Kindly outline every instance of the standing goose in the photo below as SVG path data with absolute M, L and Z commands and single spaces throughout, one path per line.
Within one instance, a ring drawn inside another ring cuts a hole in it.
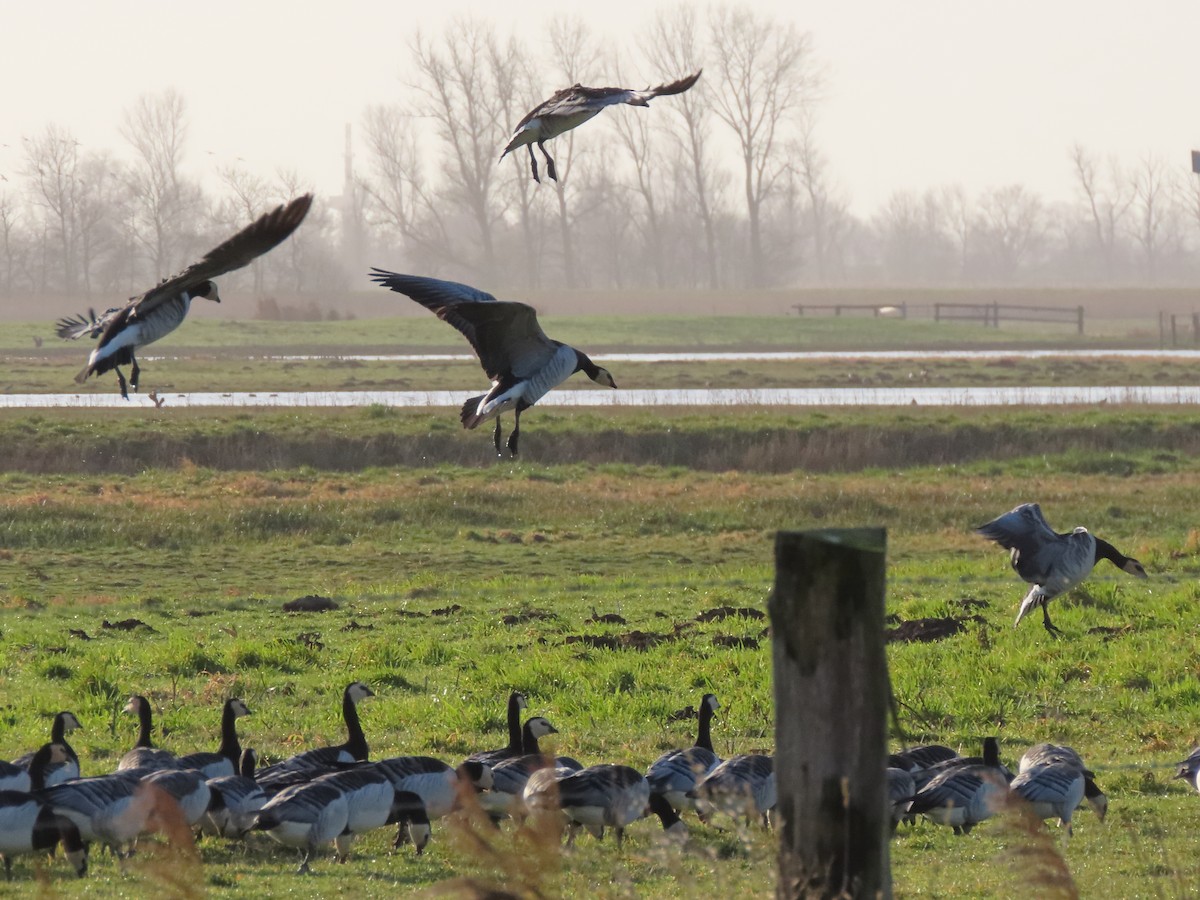
M 523 745 L 526 752 L 521 756 L 502 761 L 492 768 L 492 788 L 480 796 L 480 805 L 494 818 L 510 815 L 521 807 L 524 788 L 530 776 L 541 769 L 555 768 L 555 760 L 541 753 L 539 739 L 558 731 L 545 717 L 528 718 L 523 728 Z
M 1079 753 L 1072 747 L 1047 743 L 1042 743 L 1033 746 L 1023 754 L 1018 765 L 1018 772 L 1023 773 L 1036 766 L 1065 764 L 1080 769 L 1084 776 L 1084 799 L 1102 822 L 1106 816 L 1108 804 L 1107 797 L 1095 783 L 1095 773 L 1085 766 Z
M 957 755 L 911 772 L 918 791 L 937 776 L 951 769 L 973 766 L 985 766 L 998 770 L 1006 780 L 1011 780 L 1013 774 L 1001 761 L 998 740 L 995 736 L 984 737 L 982 748 L 982 756 L 965 757 Z
M 419 856 L 428 842 L 430 834 L 429 821 L 420 797 L 410 792 L 398 791 L 387 776 L 375 766 L 360 766 L 349 770 L 322 776 L 315 783 L 329 784 L 341 790 L 345 796 L 347 805 L 347 822 L 345 828 L 335 839 L 338 862 L 346 862 L 349 858 L 354 839 L 360 833 L 397 823 L 402 831 L 406 829 L 408 837 Z
M 346 830 L 349 819 L 349 806 L 346 793 L 336 785 L 320 780 L 289 787 L 270 799 L 257 814 L 253 829 L 264 831 L 281 844 L 297 848 L 303 853 L 299 873 L 308 873 L 310 857 L 317 848 L 332 841 Z
M 721 763 L 699 781 L 689 794 L 699 811 L 706 816 L 713 811 L 721 811 L 735 818 L 744 816 L 748 822 L 758 816 L 765 824 L 769 824 L 769 814 L 773 811 L 777 801 L 777 789 L 772 757 L 759 754 L 733 756 Z
M 1081 767 L 1064 761 L 1037 764 L 1021 771 L 1012 781 L 1010 787 L 1014 795 L 1029 803 L 1034 814 L 1041 819 L 1058 818 L 1061 826 L 1065 827 L 1067 836 L 1073 835 L 1072 820 L 1074 811 L 1086 797 L 1091 803 L 1102 822 L 1107 810 L 1107 802 L 1091 774 Z
M 523 303 L 498 300 L 490 294 L 460 283 L 394 273 L 376 268 L 370 276 L 373 280 L 416 301 L 461 332 L 469 341 L 493 385 L 487 394 L 469 398 L 462 406 L 460 416 L 463 428 L 472 429 L 492 418 L 496 419 L 493 440 L 499 455 L 501 436 L 500 413 L 514 409 L 514 427 L 507 444 L 510 455 L 517 456 L 520 414 L 576 372 L 582 371 L 595 383 L 612 388 L 617 387 L 611 374 L 577 349 L 547 337 L 538 322 L 535 309 Z
M 169 751 L 154 747 L 152 739 L 152 713 L 149 701 L 144 696 L 132 696 L 122 711 L 136 714 L 139 719 L 139 737 L 133 748 L 123 755 L 117 766 L 117 772 L 135 769 L 163 769 L 178 768 L 178 761 L 174 754 Z
M 467 757 L 467 762 L 478 762 L 491 766 L 503 760 L 521 755 L 523 751 L 522 736 L 522 725 L 520 717 L 521 712 L 527 708 L 527 700 L 524 694 L 518 691 L 513 691 L 510 695 L 507 706 L 507 725 L 509 737 L 509 741 L 506 747 L 494 750 L 477 752 Z
M 923 814 L 934 822 L 951 827 L 955 834 L 966 834 L 977 824 L 995 815 L 1007 794 L 1008 782 L 1000 770 L 991 766 L 974 764 L 947 768 L 922 787 L 908 804 L 907 811 L 910 815 Z
M 254 778 L 257 755 L 253 749 L 245 749 L 240 764 L 240 774 L 209 779 L 208 784 L 214 800 L 201 824 L 201 832 L 208 834 L 214 834 L 229 838 L 240 838 L 250 829 L 258 812 L 267 801 L 267 796 Z
M 376 761 L 373 766 L 390 780 L 396 791 L 412 793 L 419 796 L 430 819 L 443 818 L 457 807 L 461 790 L 487 790 L 493 786 L 492 768 L 486 764 L 468 759 L 456 769 L 437 759 L 425 756 L 403 756 Z
M 221 742 L 216 752 L 199 752 L 179 757 L 178 762 L 181 768 L 199 769 L 207 779 L 236 775 L 240 764 L 241 748 L 236 729 L 236 718 L 252 714 L 241 698 L 230 698 L 224 703 L 222 715 Z
M 714 694 L 704 694 L 698 713 L 699 724 L 696 742 L 692 748 L 671 750 L 661 755 L 648 769 L 646 775 L 651 794 L 662 796 L 675 811 L 694 807 L 694 801 L 687 796 L 699 780 L 719 764 L 720 760 L 714 751 L 711 740 L 711 720 L 715 711 L 721 707 Z
M 557 181 L 556 165 L 544 146 L 544 142 L 575 128 L 589 120 L 609 106 L 620 104 L 645 107 L 654 97 L 684 93 L 695 84 L 702 72 L 698 71 L 674 82 L 639 90 L 610 87 L 598 88 L 584 87 L 580 83 L 559 91 L 529 112 L 516 126 L 513 136 L 501 155 L 501 160 L 510 152 L 522 146 L 528 146 L 533 178 L 540 183 L 536 158 L 533 151 L 533 143 L 537 144 L 545 158 L 548 177 Z
M 622 765 L 600 764 L 564 774 L 554 779 L 553 789 L 557 791 L 559 805 L 570 826 L 568 843 L 573 843 L 574 836 L 579 827 L 584 827 L 596 838 L 602 838 L 606 826 L 616 829 L 618 846 L 623 842 L 625 827 L 647 814 L 650 798 L 650 787 L 646 778 L 635 769 Z
M 86 365 L 74 379 L 81 384 L 91 375 L 115 370 L 122 396 L 128 400 L 128 386 L 137 391 L 140 371 L 136 357 L 138 350 L 175 330 L 186 317 L 193 299 L 200 297 L 220 302 L 216 285 L 211 279 L 245 266 L 283 241 L 298 227 L 312 205 L 312 194 L 306 194 L 264 215 L 206 254 L 202 259 L 118 308 L 111 309 L 97 319 L 93 314 L 58 320 L 57 335 L 64 339 L 77 339 L 85 335 L 99 340 Z M 123 364 L 133 366 L 128 384 L 120 368 Z
M 183 819 L 189 828 L 198 825 L 209 810 L 212 798 L 211 790 L 202 772 L 191 768 L 157 769 L 145 773 L 141 779 L 142 783 L 156 786 L 163 791 L 177 803 Z
M 369 753 L 369 749 L 358 715 L 357 704 L 366 698 L 375 696 L 373 691 L 362 682 L 356 681 L 346 686 L 343 693 L 342 712 L 348 735 L 347 740 L 342 744 L 303 751 L 261 771 L 258 777 L 260 783 L 268 782 L 279 772 L 322 768 L 333 765 L 366 761 Z
M 0 790 L 0 856 L 3 860 L 6 878 L 12 879 L 12 856 L 27 853 L 42 853 L 52 855 L 58 844 L 62 843 L 65 855 L 80 878 L 87 872 L 87 849 L 77 826 L 67 817 L 58 813 L 41 797 L 22 791 Z M 66 748 L 61 744 L 49 743 L 31 755 L 28 773 L 34 790 L 41 790 L 49 767 L 66 763 L 67 757 Z
M 161 825 L 162 808 L 160 802 L 165 793 L 142 783 L 141 776 L 148 773 L 141 770 L 127 770 L 110 775 L 77 779 L 49 787 L 35 796 L 42 798 L 57 812 L 64 815 L 76 824 L 85 842 L 99 840 L 119 856 L 139 835 L 157 830 Z
M 1081 526 L 1066 534 L 1055 533 L 1048 523 L 1037 503 L 1026 503 L 1018 506 L 1011 511 L 976 529 L 977 533 L 1011 551 L 1011 565 L 1022 579 L 1033 586 L 1021 603 L 1015 624 L 1037 607 L 1042 607 L 1045 630 L 1055 637 L 1062 632 L 1051 623 L 1047 604 L 1054 598 L 1071 590 L 1086 579 L 1100 559 L 1106 559 L 1122 570 L 1139 578 L 1147 578 L 1147 573 L 1140 562 L 1119 552 L 1113 545 L 1091 534 Z
M 65 759 L 61 762 L 50 764 L 46 770 L 44 779 L 47 786 L 79 777 L 81 773 L 78 756 L 65 738 L 68 733 L 83 728 L 76 717 L 71 711 L 61 711 L 53 718 L 50 743 L 62 745 L 65 752 Z M 28 753 L 13 761 L 14 765 L 29 770 L 35 753 Z
M 933 744 L 914 746 L 889 756 L 889 765 L 910 772 L 918 771 L 948 760 L 959 757 L 959 753 L 952 748 L 942 745 Z

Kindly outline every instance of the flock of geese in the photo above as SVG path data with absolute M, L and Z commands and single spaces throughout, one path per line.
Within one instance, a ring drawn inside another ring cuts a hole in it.
M 462 284 L 374 269 L 369 277 L 380 284 L 407 295 L 459 330 L 470 342 L 492 384 L 488 393 L 468 399 L 461 409 L 461 424 L 468 430 L 495 418 L 494 444 L 501 455 L 500 413 L 514 410 L 515 426 L 506 446 L 512 456 L 517 456 L 520 413 L 576 372 L 583 371 L 597 384 L 616 388 L 612 375 L 575 348 L 547 338 L 532 307 L 522 303 L 498 300 L 490 294 Z M 314 197 L 307 193 L 257 219 L 191 265 L 119 307 L 58 319 L 55 332 L 66 341 L 88 336 L 98 343 L 74 381 L 81 384 L 90 376 L 115 371 L 122 397 L 129 400 L 129 389 L 138 390 L 140 368 L 135 354 L 143 347 L 166 336 L 182 324 L 195 298 L 221 302 L 214 278 L 244 267 L 294 233 L 309 211 Z M 641 90 L 575 85 L 558 92 L 523 117 L 499 159 L 523 145 L 528 147 L 534 181 L 540 181 L 533 146 L 536 142 L 545 157 L 549 178 L 557 180 L 555 164 L 544 143 L 588 121 L 608 107 L 621 104 L 645 107 L 654 97 L 684 93 L 699 80 L 700 70 L 680 80 Z M 132 366 L 127 381 L 120 366 Z

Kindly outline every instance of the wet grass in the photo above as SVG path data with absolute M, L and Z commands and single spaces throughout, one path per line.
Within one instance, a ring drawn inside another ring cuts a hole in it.
M 689 741 L 691 725 L 672 715 L 710 689 L 723 700 L 714 740 L 724 754 L 772 746 L 770 650 L 762 621 L 740 617 L 701 621 L 715 606 L 766 608 L 776 529 L 884 524 L 889 530 L 888 612 L 902 619 L 970 613 L 983 617 L 944 642 L 889 647 L 893 680 L 910 740 L 944 742 L 973 751 L 984 734 L 999 734 L 1006 760 L 1040 739 L 1072 743 L 1090 760 L 1113 804 L 1107 826 L 1081 813 L 1065 860 L 1083 896 L 1174 896 L 1197 884 L 1189 839 L 1197 798 L 1168 776 L 1200 732 L 1196 603 L 1200 556 L 1194 510 L 1200 476 L 1195 454 L 1158 447 L 1040 449 L 1055 426 L 1085 434 L 1178 435 L 1197 428 L 1188 412 L 1089 411 L 1051 417 L 1033 410 L 963 417 L 997 455 L 937 465 L 912 455 L 849 472 L 723 470 L 607 463 L 550 464 L 534 458 L 482 468 L 416 461 L 374 468 L 147 465 L 126 474 L 0 474 L 0 754 L 14 755 L 41 742 L 57 709 L 75 710 L 87 728 L 72 740 L 88 772 L 106 771 L 133 741 L 134 723 L 117 712 L 130 692 L 146 693 L 156 707 L 163 745 L 182 752 L 216 745 L 220 699 L 240 694 L 255 712 L 242 722 L 243 741 L 272 758 L 341 737 L 337 694 L 346 681 L 361 677 L 379 693 L 361 709 L 374 756 L 424 752 L 450 760 L 503 742 L 503 698 L 516 687 L 561 730 L 554 746 L 583 760 L 646 764 L 662 750 Z M 361 842 L 360 859 L 342 868 L 323 857 L 311 879 L 296 877 L 292 855 L 260 840 L 244 849 L 202 840 L 199 886 L 209 896 L 397 895 L 468 875 L 516 886 L 532 876 L 547 893 L 568 896 L 768 896 L 774 855 L 769 837 L 697 825 L 687 851 L 664 847 L 650 822 L 635 826 L 625 850 L 586 839 L 564 859 L 504 834 L 491 849 L 442 827 L 423 858 L 388 850 L 382 833 Z M 1136 582 L 1108 567 L 1053 610 L 1065 639 L 1052 642 L 1033 621 L 1010 627 L 1022 590 L 1001 551 L 970 534 L 971 527 L 1026 499 L 1037 499 L 1059 529 L 1084 524 L 1145 564 L 1152 579 Z M 897 896 L 1013 896 L 1025 876 L 1013 854 L 1029 837 L 998 821 L 959 839 L 926 823 L 901 831 L 892 848 Z M 159 427 L 180 441 L 236 425 L 265 440 L 278 431 L 312 432 L 317 417 L 109 419 L 72 415 L 4 419 L 45 439 L 45 452 L 93 437 L 118 449 Z M 51 891 L 64 896 L 119 896 L 164 889 L 165 872 L 152 861 L 119 866 L 98 853 L 87 881 L 67 881 L 60 861 L 51 871 Z M 848 457 L 863 437 L 849 426 L 877 429 L 881 446 L 957 423 L 957 413 L 857 411 L 823 438 Z M 284 614 L 281 603 L 307 593 L 331 597 L 340 608 L 321 614 Z M 753 445 L 769 415 L 750 412 L 725 422 Z M 373 421 L 360 413 L 324 423 L 361 443 Z M 604 649 L 634 631 L 662 636 L 648 648 Z M 19 860 L 14 895 L 36 895 L 28 860 Z M 626 625 L 587 624 L 594 612 L 622 614 Z M 679 444 L 701 430 L 671 419 Z M 146 623 L 130 632 L 103 626 L 129 617 Z M 574 422 L 581 436 L 604 420 Z

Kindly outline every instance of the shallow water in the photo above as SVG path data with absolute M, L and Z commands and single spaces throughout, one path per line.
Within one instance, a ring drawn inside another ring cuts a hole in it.
M 1045 386 L 1037 387 L 947 387 L 750 389 L 556 390 L 539 402 L 539 406 L 717 407 L 722 406 L 1017 406 L 1127 404 L 1188 405 L 1200 403 L 1200 386 Z M 378 404 L 406 408 L 459 408 L 471 391 L 300 391 L 296 392 L 164 393 L 157 396 L 168 407 L 360 407 Z M 130 408 L 155 406 L 146 395 L 133 395 L 125 402 L 116 391 L 76 394 L 0 394 L 0 407 L 15 408 Z

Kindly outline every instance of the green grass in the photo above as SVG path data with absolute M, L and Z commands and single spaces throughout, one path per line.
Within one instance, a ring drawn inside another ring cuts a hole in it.
M 375 428 L 417 431 L 414 417 L 311 412 L 243 417 L 225 413 L 120 417 L 78 412 L 0 415 L 0 438 L 65 458 L 67 448 L 108 445 L 118 455 L 136 440 L 177 441 L 180 463 L 145 464 L 124 474 L 30 473 L 7 463 L 0 479 L 0 754 L 15 755 L 43 741 L 54 711 L 72 708 L 87 728 L 73 739 L 86 772 L 106 771 L 133 741 L 134 722 L 117 711 L 134 691 L 150 696 L 166 734 L 159 743 L 180 752 L 216 746 L 220 700 L 244 696 L 255 715 L 240 722 L 243 740 L 271 758 L 342 737 L 337 698 L 345 682 L 360 677 L 379 694 L 361 708 L 374 756 L 424 752 L 450 760 L 503 742 L 503 699 L 516 687 L 561 730 L 554 747 L 582 759 L 645 765 L 663 750 L 689 741 L 692 725 L 667 719 L 711 689 L 724 703 L 713 736 L 722 754 L 772 747 L 769 640 L 756 620 L 695 621 L 713 606 L 764 607 L 773 579 L 773 534 L 777 529 L 884 524 L 889 530 L 888 611 L 904 618 L 959 613 L 968 599 L 985 621 L 942 643 L 889 647 L 892 677 L 910 738 L 975 750 L 983 735 L 999 734 L 1007 761 L 1036 740 L 1068 741 L 1087 757 L 1112 803 L 1107 826 L 1082 813 L 1065 857 L 1083 896 L 1183 896 L 1199 883 L 1188 851 L 1197 798 L 1168 776 L 1200 732 L 1200 654 L 1195 643 L 1200 545 L 1194 514 L 1200 463 L 1177 445 L 1200 428 L 1189 411 L 958 412 L 907 410 L 794 415 L 776 423 L 848 457 L 866 441 L 909 448 L 901 460 L 831 473 L 598 463 L 548 464 L 532 458 L 481 467 L 407 461 L 376 467 L 207 467 L 194 464 L 204 438 L 263 443 L 326 429 L 358 443 L 381 439 Z M 201 841 L 202 868 L 191 880 L 210 896 L 397 895 L 468 875 L 520 884 L 526 845 L 506 831 L 492 853 L 443 827 L 423 857 L 389 852 L 383 833 L 361 841 L 360 859 L 343 868 L 322 857 L 311 879 L 295 877 L 293 855 L 256 839 L 245 849 Z M 627 849 L 583 839 L 574 854 L 534 859 L 538 880 L 553 893 L 574 896 L 770 895 L 773 853 L 768 836 L 699 826 L 687 851 L 664 847 L 650 822 L 634 826 Z M 1145 563 L 1152 579 L 1136 582 L 1108 567 L 1053 610 L 1066 638 L 1051 642 L 1034 621 L 1010 627 L 1022 590 L 1002 551 L 971 535 L 970 528 L 1025 499 L 1037 499 L 1059 529 L 1084 524 Z M 927 823 L 902 832 L 891 847 L 897 896 L 1011 896 L 1026 875 L 1012 854 L 1029 836 L 995 821 L 960 839 Z M 98 853 L 86 881 L 67 880 L 60 858 L 49 874 L 61 896 L 144 895 L 177 870 L 146 857 L 124 870 Z M 618 423 L 686 446 L 715 425 L 711 419 L 644 412 Z M 647 651 L 594 649 L 568 637 L 622 634 L 633 629 L 665 636 Z M 538 430 L 582 440 L 608 424 L 608 417 L 542 415 Z M 773 415 L 751 412 L 725 417 L 730 443 L 760 444 Z M 281 603 L 311 592 L 334 598 L 341 609 L 323 614 L 285 615 Z M 974 452 L 932 466 L 920 456 L 966 435 Z M 24 858 L 17 863 L 16 897 L 40 891 Z M 586 625 L 593 611 L 621 613 L 627 626 Z M 154 630 L 116 631 L 101 624 L 131 617 Z M 758 640 L 759 648 L 719 646 L 722 635 Z

